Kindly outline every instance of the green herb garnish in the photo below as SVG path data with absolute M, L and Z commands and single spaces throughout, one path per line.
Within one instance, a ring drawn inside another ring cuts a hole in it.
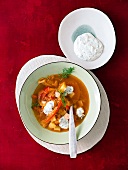
M 59 75 L 63 78 L 67 78 L 71 73 L 72 75 L 72 71 L 73 72 L 75 68 L 73 67 L 69 67 L 71 68 L 64 68 L 62 74 Z
M 62 93 L 61 91 L 57 91 L 60 93 L 60 97 L 62 102 L 65 108 L 66 104 L 66 99 L 65 101 L 66 92 L 64 92 Z
M 66 106 L 66 103 L 65 98 L 62 94 L 61 98 L 63 105 Z
M 31 108 L 37 107 L 40 106 L 38 102 L 34 103 L 32 103 Z

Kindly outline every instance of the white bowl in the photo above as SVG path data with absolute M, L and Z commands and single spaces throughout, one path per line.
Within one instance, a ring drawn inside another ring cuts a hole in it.
M 45 142 L 57 144 L 64 144 L 68 143 L 68 132 L 61 132 L 63 133 L 57 132 L 53 132 L 44 128 L 40 125 L 35 117 L 32 109 L 31 108 L 31 103 L 32 101 L 31 96 L 37 86 L 37 82 L 39 78 L 48 76 L 48 75 L 61 73 L 63 68 L 75 67 L 75 71 L 73 73 L 73 75 L 77 76 L 80 80 L 81 79 L 86 86 L 89 94 L 90 102 L 89 109 L 87 115 L 84 120 L 80 125 L 76 127 L 76 130 L 77 140 L 81 139 L 84 136 L 91 130 L 95 123 L 98 117 L 100 110 L 101 99 L 100 98 L 100 93 L 97 85 L 94 79 L 93 78 L 86 70 L 79 66 L 75 64 L 68 62 L 56 62 L 54 63 L 47 64 L 38 68 L 29 75 L 23 85 L 20 93 L 19 102 L 19 108 L 21 117 L 27 129 L 37 138 Z
M 114 28 L 109 18 L 108 18 L 106 14 L 105 14 L 99 10 L 92 8 L 82 8 L 74 11 L 68 14 L 62 21 L 59 28 L 58 37 L 59 44 L 61 49 L 64 54 L 70 61 L 78 64 L 82 66 L 86 69 L 95 69 L 107 63 L 113 54 L 115 48 L 116 40 Z M 101 56 L 95 60 L 93 61 L 86 61 L 79 58 L 75 55 L 73 47 L 75 38 L 85 32 L 87 32 L 91 33 L 102 42 L 104 46 L 104 50 Z M 75 32 L 77 32 L 76 34 L 75 36 Z M 81 27 L 84 26 L 86 27 Z

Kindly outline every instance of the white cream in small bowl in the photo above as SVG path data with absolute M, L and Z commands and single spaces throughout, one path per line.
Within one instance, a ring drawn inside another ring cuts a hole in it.
M 74 43 L 74 51 L 77 57 L 86 61 L 92 61 L 96 59 L 101 56 L 102 52 L 103 54 L 104 46 L 101 41 L 93 36 L 93 35 L 89 33 L 85 33 L 80 35 L 76 38 L 76 39 Z

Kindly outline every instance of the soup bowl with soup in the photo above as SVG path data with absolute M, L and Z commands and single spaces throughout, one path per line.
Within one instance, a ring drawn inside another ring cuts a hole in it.
M 73 106 L 73 113 L 76 131 L 77 140 L 79 140 L 87 134 L 90 133 L 89 132 L 95 124 L 99 114 L 101 101 L 99 89 L 95 81 L 88 71 L 76 64 L 69 62 L 54 62 L 42 66 L 33 71 L 27 78 L 23 85 L 20 93 L 19 102 L 19 107 L 21 118 L 26 127 L 30 132 L 32 134 L 37 138 L 45 142 L 56 144 L 64 144 L 68 143 L 69 120 L 69 112 L 70 106 Z

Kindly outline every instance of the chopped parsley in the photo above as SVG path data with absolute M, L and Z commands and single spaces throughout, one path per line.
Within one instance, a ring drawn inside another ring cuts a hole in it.
M 66 99 L 65 101 L 66 92 L 61 93 L 63 92 L 59 91 L 57 91 L 60 93 L 60 97 L 62 102 L 65 107 L 66 105 Z
M 71 68 L 64 68 L 62 73 L 59 75 L 63 78 L 67 78 L 70 74 L 72 74 L 75 68 L 73 67 L 69 67 Z
M 37 107 L 40 106 L 38 102 L 34 103 L 32 103 L 31 108 Z

